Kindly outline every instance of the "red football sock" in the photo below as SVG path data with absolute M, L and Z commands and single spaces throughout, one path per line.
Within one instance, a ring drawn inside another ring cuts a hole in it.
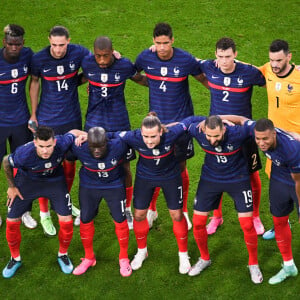
M 129 186 L 131 187 L 126 187 L 126 208 L 132 207 L 131 206 L 132 199 L 133 193 L 133 186 Z
M 199 249 L 201 258 L 205 260 L 209 260 L 210 258 L 209 252 L 208 249 L 208 237 L 206 227 L 207 219 L 208 217 L 206 216 L 194 214 L 193 217 L 193 231 L 194 237 Z
M 259 210 L 261 195 L 261 182 L 258 170 L 250 175 L 251 185 L 253 197 L 253 217 L 258 217 L 259 215 Z
M 179 250 L 179 252 L 187 252 L 188 244 L 188 229 L 186 219 L 183 217 L 181 221 L 178 222 L 178 221 L 173 220 L 173 231 L 176 238 Z
M 134 231 L 137 243 L 138 248 L 141 249 L 147 247 L 147 237 L 149 230 L 149 226 L 147 218 L 145 218 L 145 219 L 141 221 L 136 221 L 134 218 L 133 225 Z
M 160 187 L 156 187 L 153 194 L 152 199 L 150 203 L 149 209 L 153 211 L 156 211 L 157 210 L 156 205 L 160 190 Z
M 63 165 L 64 173 L 66 180 L 68 191 L 70 192 L 74 180 L 76 169 L 76 162 L 64 160 Z
M 12 257 L 15 258 L 19 256 L 20 256 L 20 252 L 21 234 L 20 227 L 21 221 L 14 222 L 12 221 L 6 220 L 6 226 L 7 224 L 6 231 L 6 237 L 7 241 L 11 254 Z
M 66 253 L 67 253 L 69 245 L 70 245 L 72 239 L 73 233 L 73 221 L 71 220 L 72 221 L 62 222 L 64 221 L 59 221 L 60 227 L 58 236 L 59 242 L 59 252 L 63 254 Z
M 283 261 L 288 261 L 292 259 L 293 259 L 291 243 L 292 239 L 292 236 L 290 227 L 288 223 L 288 220 L 289 216 L 279 217 L 277 217 L 273 216 L 274 227 L 275 231 L 275 237 L 277 244 L 278 247 L 283 259 Z
M 43 197 L 38 198 L 39 201 L 40 211 L 46 213 L 49 211 L 48 206 L 48 199 Z
M 95 231 L 94 222 L 95 221 L 92 221 L 88 223 L 82 223 L 80 220 L 80 235 L 82 243 L 84 248 L 85 254 L 85 258 L 89 259 L 93 259 L 95 256 L 93 249 L 93 240 Z
M 187 205 L 188 200 L 189 184 L 189 176 L 187 168 L 185 168 L 185 169 L 182 173 L 181 171 L 182 183 L 183 201 L 183 212 L 188 212 Z
M 127 221 L 126 220 L 121 223 L 118 223 L 114 221 L 115 225 L 115 230 L 118 240 L 120 246 L 119 259 L 121 259 L 128 258 L 128 254 L 127 249 L 128 251 L 129 235 L 129 230 Z
M 239 217 L 239 219 L 240 225 L 244 233 L 244 238 L 247 248 L 249 256 L 249 260 L 247 264 L 252 265 L 258 264 L 257 251 L 257 247 L 258 241 L 256 232 L 253 223 L 253 218 L 252 216 L 250 217 Z
M 213 216 L 217 218 L 222 218 L 222 205 L 223 195 L 222 195 L 220 200 L 219 207 L 213 211 Z

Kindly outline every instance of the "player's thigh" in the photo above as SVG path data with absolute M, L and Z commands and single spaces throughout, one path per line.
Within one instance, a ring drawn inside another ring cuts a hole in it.
M 11 135 L 9 139 L 10 141 L 10 148 L 11 152 L 14 152 L 17 147 L 25 144 L 33 140 L 33 136 L 31 131 L 28 129 L 27 124 L 17 126 L 11 129 Z
M 226 192 L 231 196 L 234 201 L 234 203 L 236 210 L 240 213 L 249 212 L 253 211 L 253 204 L 252 191 L 250 181 L 249 179 L 248 179 L 241 182 L 227 183 L 224 187 Z
M 205 212 L 209 212 L 210 211 L 218 208 L 224 189 L 220 186 L 220 183 L 208 181 L 202 178 L 200 178 L 194 202 L 194 210 Z
M 72 214 L 72 204 L 71 197 L 68 191 L 66 183 L 64 179 L 60 180 L 54 182 L 50 181 L 47 182 L 45 188 L 44 186 L 43 195 L 41 196 L 48 198 L 50 201 L 52 209 L 59 215 L 64 216 L 68 216 Z
M 179 162 L 181 162 L 193 157 L 194 155 L 194 146 L 192 138 L 186 133 L 183 134 L 176 140 L 174 153 L 175 153 L 176 160 Z
M 134 206 L 135 209 L 139 209 L 141 210 L 148 209 L 149 206 L 154 192 L 155 186 L 156 188 L 155 183 L 151 180 L 145 179 L 138 176 L 136 176 L 134 186 L 133 200 Z
M 118 222 L 119 223 L 123 222 L 126 218 L 125 216 L 126 200 L 126 192 L 125 187 L 118 187 L 120 188 L 108 189 L 104 190 L 103 192 L 103 196 L 106 201 L 108 206 L 110 210 L 110 213 L 114 221 Z
M 298 201 L 297 200 L 297 197 L 295 191 L 295 187 L 284 183 L 277 180 L 271 177 L 270 182 L 269 190 L 270 206 L 270 211 L 273 216 L 280 217 L 289 215 L 292 211 L 294 207 L 294 200 Z
M 80 211 L 81 209 L 80 215 L 81 221 L 84 223 L 88 223 L 90 222 L 97 216 L 100 202 L 103 196 L 103 190 L 84 187 L 80 185 L 79 190 L 79 197 Z
M 161 181 L 161 187 L 163 191 L 167 204 L 168 208 L 171 210 L 177 210 L 182 208 L 183 204 L 183 196 L 182 183 L 182 179 L 180 175 L 173 179 L 165 181 Z

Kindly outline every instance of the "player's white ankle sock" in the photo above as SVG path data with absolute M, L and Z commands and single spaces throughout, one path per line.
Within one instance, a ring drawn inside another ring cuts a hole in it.
M 47 212 L 41 212 L 40 210 L 40 215 L 41 219 L 45 218 L 50 216 L 50 212 L 49 211 Z

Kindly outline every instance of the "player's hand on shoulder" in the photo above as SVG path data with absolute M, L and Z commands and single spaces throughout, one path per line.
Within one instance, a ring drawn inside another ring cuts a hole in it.
M 228 120 L 224 119 L 223 121 L 222 119 L 223 124 L 225 124 L 229 126 L 234 126 L 236 125 L 232 122 Z
M 204 120 L 199 123 L 197 123 L 199 124 L 195 127 L 199 129 L 199 133 L 205 133 L 205 120 Z
M 115 50 L 114 49 L 113 54 L 116 59 L 118 59 L 122 58 L 122 55 L 119 53 L 121 52 L 119 52 Z
M 149 48 L 150 51 L 152 52 L 156 52 L 156 50 L 157 50 L 155 45 L 151 45 Z
M 76 146 L 80 146 L 85 142 L 87 141 L 87 133 L 83 133 L 85 134 L 80 134 L 75 140 L 75 144 Z

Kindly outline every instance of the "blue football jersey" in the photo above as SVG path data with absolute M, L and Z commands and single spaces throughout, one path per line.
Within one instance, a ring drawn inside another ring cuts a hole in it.
M 226 129 L 223 141 L 216 147 L 212 146 L 207 139 L 205 133 L 199 132 L 199 128 L 197 128 L 197 124 L 192 124 L 189 128 L 189 132 L 197 141 L 201 147 L 206 153 L 201 173 L 201 177 L 207 180 L 215 182 L 231 183 L 245 180 L 249 178 L 248 164 L 244 156 L 243 157 L 242 146 L 243 142 L 249 137 L 248 131 L 242 126 L 226 126 Z
M 172 122 L 179 121 L 194 114 L 192 102 L 189 89 L 188 76 L 192 75 L 196 76 L 202 73 L 200 69 L 199 64 L 195 58 L 189 53 L 177 48 L 173 48 L 174 52 L 172 58 L 168 60 L 162 60 L 158 57 L 156 52 L 152 52 L 149 50 L 144 50 L 137 58 L 135 63 L 138 71 L 144 71 L 147 77 L 149 86 L 149 110 L 156 112 L 161 121 L 165 124 Z
M 8 160 L 12 168 L 18 168 L 18 176 L 26 176 L 34 180 L 42 180 L 46 181 L 51 180 L 51 181 L 60 180 L 64 178 L 64 174 L 62 164 L 66 153 L 69 149 L 76 137 L 69 133 L 65 134 L 66 135 L 55 136 L 56 140 L 56 144 L 53 153 L 49 159 L 43 159 L 38 156 L 36 150 L 34 143 L 30 142 L 17 148 L 15 152 L 9 155 Z
M 39 124 L 54 127 L 81 119 L 81 113 L 78 95 L 78 71 L 81 66 L 82 61 L 84 57 L 90 54 L 89 50 L 79 45 L 69 44 L 67 50 L 66 55 L 60 59 L 53 58 L 50 53 L 50 45 L 34 55 L 32 61 L 32 75 L 36 76 L 41 78 L 41 93 L 37 111 L 37 116 Z
M 228 74 L 223 73 L 220 69 L 215 66 L 215 61 L 211 60 L 204 60 L 199 62 L 202 72 L 205 73 L 209 86 L 211 98 L 210 115 L 223 114 L 231 114 L 240 115 L 248 118 L 252 118 L 252 111 L 251 98 L 254 85 L 263 86 L 265 85 L 265 79 L 260 71 L 254 66 L 237 62 L 236 63 L 235 69 L 232 73 Z
M 108 68 L 100 68 L 96 61 L 94 56 L 87 56 L 82 63 L 82 68 L 84 75 L 88 80 L 89 84 L 89 97 L 85 128 L 87 130 L 92 127 L 99 126 L 103 127 L 107 131 L 130 130 L 130 126 L 128 112 L 126 107 L 124 91 L 126 80 L 132 77 L 136 74 L 136 70 L 133 64 L 126 58 L 122 58 L 114 61 L 114 63 Z
M 200 117 L 190 117 L 185 119 L 176 125 L 168 128 L 168 131 L 161 136 L 160 144 L 153 149 L 149 149 L 144 142 L 140 129 L 119 133 L 119 135 L 128 145 L 139 153 L 139 157 L 136 169 L 136 174 L 142 178 L 153 180 L 168 180 L 176 177 L 180 172 L 179 165 L 174 154 L 174 145 L 178 137 L 184 133 L 192 122 L 200 122 L 206 118 L 198 116 Z
M 0 126 L 2 127 L 15 126 L 24 124 L 28 122 L 30 116 L 27 103 L 26 94 L 26 82 L 31 70 L 31 61 L 33 53 L 31 49 L 23 46 L 18 61 L 14 63 L 10 63 L 5 60 L 3 56 L 3 47 L 0 51 Z
M 80 185 L 88 188 L 101 189 L 108 189 L 113 188 L 120 187 L 124 186 L 124 169 L 122 165 L 125 157 L 128 150 L 128 146 L 119 138 L 108 139 L 107 148 L 107 153 L 105 157 L 101 158 L 94 158 L 91 154 L 87 142 L 80 146 L 72 145 L 72 151 L 78 158 L 81 162 L 82 166 L 79 173 L 80 179 Z
M 286 132 L 280 129 L 275 128 L 276 132 L 276 148 L 267 151 L 263 151 L 266 156 L 272 161 L 271 177 L 276 179 L 294 187 L 295 183 L 291 176 L 291 173 L 300 173 L 300 142 L 296 140 L 290 135 Z M 254 139 L 254 129 L 256 122 L 249 120 L 245 124 L 248 128 L 250 134 Z

